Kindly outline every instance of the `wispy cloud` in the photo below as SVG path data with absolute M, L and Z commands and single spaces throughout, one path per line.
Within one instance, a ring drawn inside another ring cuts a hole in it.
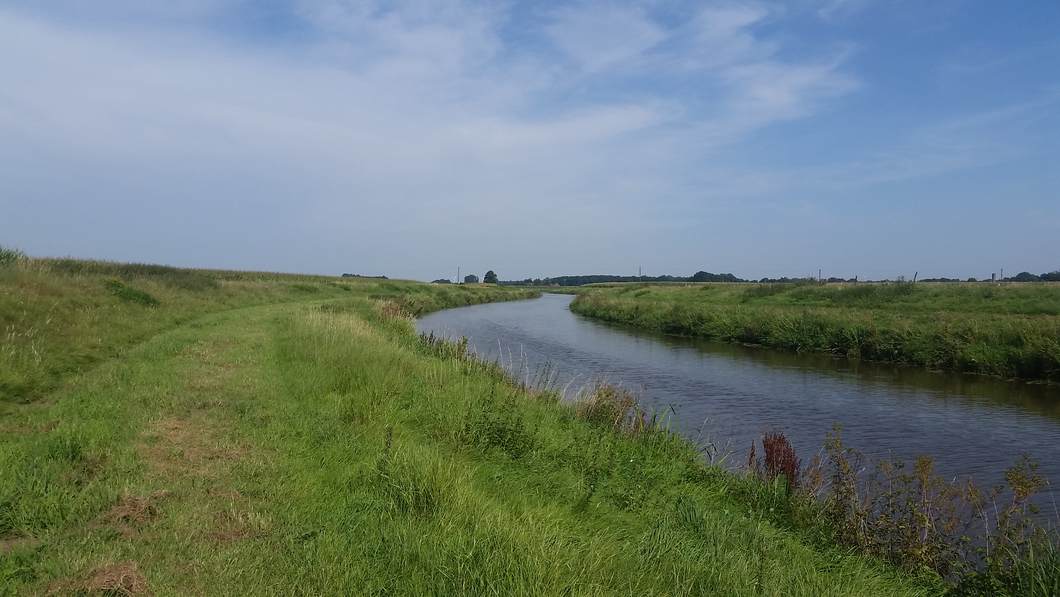
M 817 10 L 817 14 L 822 18 L 828 20 L 832 20 L 854 14 L 863 10 L 873 1 L 871 0 L 820 0 Z
M 106 257 L 172 261 L 171 255 L 187 256 L 188 263 L 335 271 L 354 260 L 365 270 L 433 278 L 457 259 L 466 264 L 488 250 L 520 274 L 536 263 L 568 263 L 574 253 L 591 269 L 606 269 L 632 251 L 617 231 L 648 226 L 664 229 L 683 214 L 737 197 L 759 196 L 802 185 L 808 176 L 756 163 L 730 164 L 724 155 L 781 123 L 810 119 L 863 88 L 848 43 L 819 43 L 790 51 L 783 31 L 788 11 L 763 2 L 613 3 L 597 0 L 561 8 L 458 0 L 377 2 L 345 0 L 293 0 L 265 5 L 242 0 L 148 3 L 114 0 L 84 3 L 17 1 L 0 10 L 0 201 L 19 217 L 0 225 L 1 233 L 29 232 L 30 251 L 84 253 L 94 246 Z M 816 169 L 853 185 L 973 163 L 986 152 L 964 132 L 944 131 L 911 141 L 913 147 L 861 154 Z M 85 217 L 93 212 L 123 219 L 122 226 L 85 229 Z M 270 22 L 276 34 L 246 34 L 248 15 Z M 818 6 L 824 16 L 854 9 L 850 0 Z M 268 250 L 283 239 L 299 239 L 297 252 Z M 241 230 L 238 248 L 222 230 Z
M 547 33 L 555 45 L 571 58 L 578 67 L 591 72 L 610 67 L 625 65 L 642 57 L 644 53 L 667 38 L 670 33 L 648 17 L 643 8 L 633 5 L 620 5 L 603 2 L 593 2 L 561 8 L 551 15 L 552 22 L 547 28 Z

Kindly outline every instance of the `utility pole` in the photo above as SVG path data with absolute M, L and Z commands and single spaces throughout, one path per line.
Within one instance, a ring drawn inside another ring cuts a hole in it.
M 456 283 L 459 284 L 461 283 L 461 279 L 460 275 L 461 273 L 461 269 L 459 265 L 457 274 Z

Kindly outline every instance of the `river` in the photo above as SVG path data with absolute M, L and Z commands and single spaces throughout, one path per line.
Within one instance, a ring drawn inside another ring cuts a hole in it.
M 783 430 L 805 463 L 822 448 L 827 433 L 839 423 L 845 444 L 871 457 L 887 456 L 907 459 L 922 455 L 934 456 L 938 470 L 948 476 L 971 476 L 981 487 L 1003 482 L 1003 473 L 1023 452 L 1035 459 L 1048 479 L 1060 480 L 1060 387 L 952 373 L 942 373 L 811 355 L 797 355 L 766 349 L 662 336 L 596 322 L 569 311 L 570 295 L 545 294 L 541 298 L 452 309 L 427 315 L 417 322 L 418 330 L 458 338 L 464 335 L 481 358 L 500 361 L 516 378 L 549 379 L 552 385 L 570 394 L 587 383 L 602 380 L 631 389 L 645 407 L 670 413 L 670 426 L 704 448 L 730 455 L 729 465 L 744 463 L 752 441 L 768 431 Z M 1053 495 L 1045 498 L 1046 518 L 1056 517 Z

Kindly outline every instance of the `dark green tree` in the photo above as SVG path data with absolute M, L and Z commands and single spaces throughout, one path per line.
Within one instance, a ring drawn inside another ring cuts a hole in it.
M 498 283 L 498 278 L 496 274 L 493 270 L 488 270 L 484 276 L 483 282 L 489 284 L 494 284 Z

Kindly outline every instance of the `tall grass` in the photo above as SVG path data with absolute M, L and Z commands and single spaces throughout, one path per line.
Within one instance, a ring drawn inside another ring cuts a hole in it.
M 32 594 L 135 590 L 167 594 L 461 594 L 580 595 L 584 594 L 857 595 L 937 595 L 946 588 L 937 572 L 904 569 L 821 536 L 812 524 L 799 524 L 786 475 L 796 476 L 778 439 L 767 452 L 769 479 L 742 477 L 705 465 L 697 451 L 620 389 L 602 386 L 573 404 L 548 391 L 531 393 L 497 366 L 472 358 L 465 344 L 416 335 L 410 315 L 415 310 L 527 295 L 472 288 L 441 292 L 413 283 L 283 278 L 222 279 L 216 288 L 186 290 L 148 276 L 117 279 L 160 300 L 155 308 L 120 300 L 103 285 L 115 273 L 74 273 L 32 268 L 1 279 L 0 312 L 35 341 L 42 362 L 53 366 L 84 350 L 94 366 L 48 378 L 34 404 L 8 406 L 0 427 L 0 592 Z M 1024 550 L 1006 577 L 983 572 L 981 586 L 1045 587 L 1054 581 L 1048 557 L 1030 559 Z M 294 283 L 316 285 L 313 292 L 292 288 Z M 810 486 L 804 473 L 795 491 Z M 66 324 L 53 330 L 47 316 Z
M 0 267 L 10 267 L 25 259 L 25 254 L 19 250 L 14 248 L 10 248 L 0 245 Z
M 934 472 L 932 459 L 924 456 L 911 463 L 899 460 L 878 460 L 870 469 L 858 451 L 843 445 L 838 428 L 826 440 L 824 458 L 817 458 L 800 473 L 797 457 L 782 433 L 770 433 L 763 436 L 764 461 L 757 460 L 753 445 L 748 465 L 752 480 L 743 488 L 743 495 L 793 524 L 820 533 L 821 540 L 838 542 L 883 559 L 911 572 L 928 569 L 947 580 L 950 591 L 957 594 L 1023 595 L 1053 595 L 1060 584 L 1060 527 L 1037 521 L 1031 498 L 1046 487 L 1034 463 L 1025 458 L 1013 464 L 1006 474 L 1007 486 L 982 490 L 967 480 L 943 478 Z
M 632 293 L 616 288 L 588 291 L 578 296 L 571 307 L 575 312 L 591 317 L 672 334 L 767 346 L 791 351 L 823 352 L 840 356 L 1007 377 L 1060 381 L 1060 285 L 1045 284 L 1012 286 L 948 285 L 896 283 L 848 285 L 709 285 L 689 288 L 653 287 Z
M 125 349 L 157 333 L 209 312 L 280 302 L 318 301 L 367 295 L 406 303 L 418 313 L 445 307 L 534 296 L 533 291 L 492 288 L 468 288 L 459 292 L 431 293 L 427 285 L 397 281 L 380 282 L 329 277 L 184 269 L 148 264 L 128 264 L 85 260 L 28 258 L 18 251 L 3 249 L 8 264 L 20 263 L 20 267 L 5 267 L 0 284 L 0 414 L 6 404 L 37 401 L 69 378 L 121 353 Z
M 240 281 L 235 299 L 228 280 L 214 290 L 181 290 L 147 277 L 120 280 L 160 299 L 151 310 L 109 295 L 102 283 L 113 275 L 48 272 L 20 278 L 3 289 L 24 298 L 49 296 L 63 321 L 98 318 L 87 330 L 127 325 L 146 338 L 135 344 L 123 336 L 105 336 L 119 351 L 53 388 L 32 405 L 10 407 L 0 438 L 0 586 L 17 593 L 77 592 L 135 587 L 161 594 L 661 594 L 928 595 L 940 585 L 838 548 L 810 543 L 734 494 L 734 478 L 703 465 L 694 449 L 646 417 L 635 425 L 637 408 L 621 391 L 602 390 L 589 408 L 566 404 L 552 392 L 528 393 L 496 366 L 468 356 L 466 345 L 417 336 L 404 305 L 425 305 L 428 291 L 410 283 L 355 282 L 347 292 L 322 279 L 315 293 L 290 289 L 293 280 Z M 153 320 L 187 312 L 209 298 L 210 311 L 158 329 Z M 435 304 L 473 302 L 478 288 L 436 295 Z M 136 583 L 110 583 L 122 571 Z

